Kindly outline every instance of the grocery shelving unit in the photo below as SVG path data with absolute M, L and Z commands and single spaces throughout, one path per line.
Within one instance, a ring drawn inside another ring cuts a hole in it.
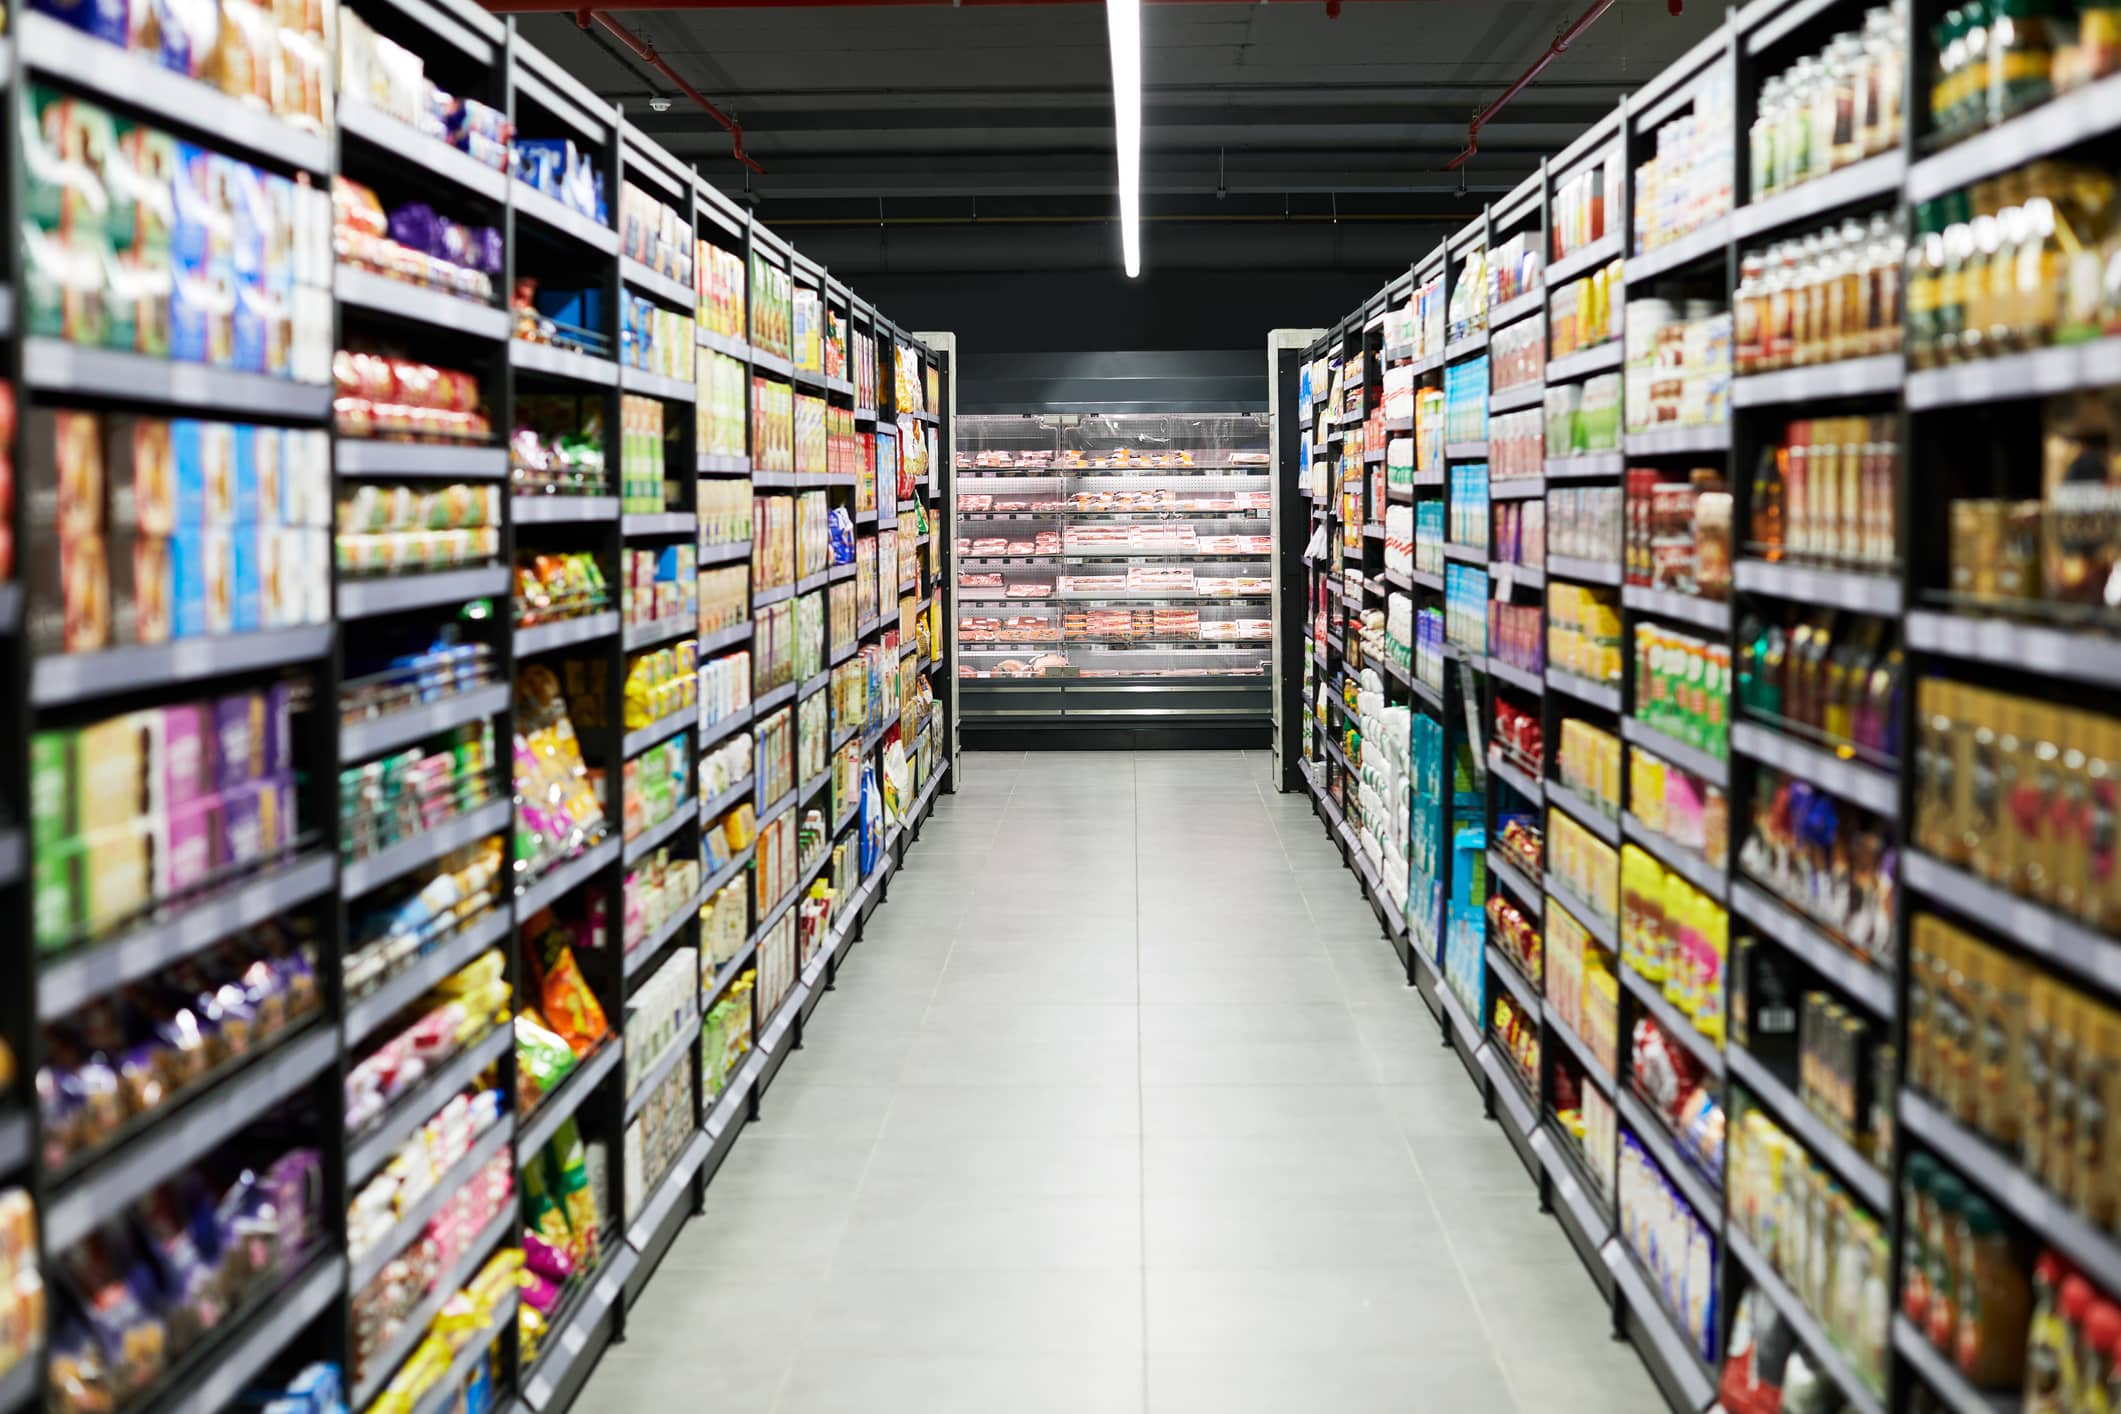
M 703 544 L 697 488 L 734 479 L 769 495 L 819 491 L 856 522 L 861 446 L 880 426 L 924 444 L 926 473 L 864 525 L 933 526 L 951 494 L 948 362 L 791 247 L 506 25 L 464 0 L 361 0 L 350 12 L 423 60 L 437 85 L 505 113 L 521 137 L 568 139 L 597 172 L 612 210 L 629 182 L 676 211 L 683 236 L 778 266 L 817 292 L 844 334 L 876 340 L 882 376 L 861 407 L 854 379 L 805 370 L 745 337 L 699 332 L 700 354 L 736 358 L 745 377 L 792 384 L 840 411 L 853 461 L 752 478 L 760 420 L 746 406 L 744 451 L 705 451 L 696 440 L 701 381 L 521 337 L 507 299 L 521 277 L 581 290 L 589 346 L 622 351 L 621 291 L 691 320 L 706 304 L 699 286 L 631 258 L 619 230 L 355 98 L 332 99 L 333 132 L 312 133 L 39 13 L 24 13 L 3 52 L 7 80 L 91 100 L 191 142 L 324 187 L 338 174 L 501 233 L 495 298 L 482 302 L 340 264 L 319 271 L 333 345 L 405 347 L 473 377 L 493 435 L 457 446 L 355 435 L 333 425 L 333 386 L 65 343 L 18 327 L 19 258 L 11 260 L 0 368 L 21 406 L 7 454 L 32 490 L 10 498 L 12 543 L 30 547 L 50 458 L 31 455 L 31 437 L 52 409 L 240 420 L 315 434 L 334 501 L 364 486 L 467 484 L 497 496 L 494 555 L 414 575 L 358 574 L 331 560 L 326 519 L 306 550 L 323 589 L 310 622 L 261 620 L 159 643 L 65 652 L 35 576 L 0 586 L 0 667 L 18 724 L 0 764 L 0 917 L 28 940 L 40 876 L 68 868 L 31 849 L 29 745 L 33 733 L 295 680 L 292 821 L 256 855 L 84 936 L 13 949 L 0 996 L 0 1040 L 18 1061 L 17 1081 L 0 1099 L 0 1188 L 23 1188 L 34 1203 L 47 1294 L 62 1252 L 233 1139 L 262 1129 L 319 1153 L 318 1231 L 117 1413 L 228 1409 L 252 1387 L 322 1359 L 346 1369 L 349 1403 L 361 1411 L 406 1361 L 441 1304 L 531 1221 L 525 1186 L 457 1249 L 402 1329 L 353 1377 L 355 1296 L 493 1156 L 527 1164 L 569 1120 L 602 1155 L 607 1221 L 596 1266 L 572 1280 L 535 1360 L 521 1358 L 512 1292 L 418 1406 L 438 1408 L 489 1354 L 496 1408 L 553 1412 L 569 1406 L 791 1051 L 927 819 L 955 764 L 942 683 L 953 673 L 940 536 L 923 542 L 843 640 L 818 646 L 825 666 L 859 661 L 874 678 L 857 717 L 836 697 L 821 729 L 845 768 L 803 775 L 786 808 L 816 807 L 826 829 L 780 896 L 753 902 L 750 940 L 701 984 L 701 1015 L 754 966 L 766 937 L 823 881 L 834 902 L 811 934 L 786 933 L 790 978 L 769 1012 L 752 993 L 751 1050 L 716 1094 L 705 1093 L 699 1019 L 633 1083 L 622 1023 L 637 987 L 700 936 L 700 904 L 758 867 L 749 847 L 704 874 L 699 893 L 628 952 L 622 898 L 630 871 L 652 850 L 700 855 L 704 830 L 749 798 L 757 772 L 702 801 L 694 779 L 670 816 L 623 839 L 625 765 L 684 732 L 698 758 L 755 727 L 753 705 L 709 722 L 692 706 L 629 732 L 619 709 L 631 656 L 691 639 L 704 659 L 753 647 L 753 613 L 704 628 L 694 612 L 656 618 L 626 602 L 619 572 L 625 550 L 696 546 L 702 568 L 756 560 L 751 542 Z M 49 1163 L 31 1076 L 53 1056 L 46 1029 L 108 995 L 200 958 L 240 931 L 276 918 L 314 945 L 320 1007 L 60 1165 Z M 603 784 L 605 831 L 534 874 L 522 867 L 502 760 L 483 761 L 484 791 L 377 850 L 356 855 L 340 798 L 341 773 L 481 727 L 510 740 L 518 670 L 548 662 L 607 709 L 578 739 Z M 609 903 L 576 955 L 611 1030 L 535 1107 L 516 1113 L 516 1047 L 505 1020 L 478 1033 L 350 1134 L 345 1077 L 404 1009 L 472 960 L 498 948 L 514 1006 L 529 1004 L 526 924 L 552 905 L 578 912 L 593 892 Z M 600 420 L 615 490 L 624 398 L 652 398 L 663 408 L 664 508 L 623 512 L 617 495 L 516 495 L 507 435 L 526 398 L 570 393 Z M 503 861 L 494 897 L 373 989 L 350 995 L 342 972 L 365 899 L 485 839 Z M 444 1106 L 486 1076 L 503 1109 L 434 1187 L 357 1256 L 348 1249 L 349 1198 Z M 341 720 L 342 688 L 444 629 L 487 651 L 484 682 Z M 587 551 L 611 588 L 594 612 L 516 627 L 508 608 L 517 553 Z M 659 1078 L 692 1073 L 690 1134 L 628 1212 L 625 1131 Z M 47 1330 L 36 1351 L 0 1373 L 0 1414 L 44 1406 Z M 16 209 L 23 205 L 21 118 L 8 106 Z M 793 587 L 816 595 L 855 578 L 851 562 Z M 791 706 L 831 684 L 823 671 L 790 686 Z
M 1257 745 L 1266 741 L 1270 707 L 1272 514 L 1265 417 L 1257 413 L 1163 412 L 1131 404 L 1128 412 L 1106 414 L 1042 411 L 961 416 L 956 441 L 955 561 L 963 727 L 976 745 Z
M 2121 663 L 2111 611 L 1967 590 L 1969 546 L 1955 541 L 1954 512 L 1970 498 L 2043 499 L 2041 399 L 2108 388 L 2121 377 L 2109 338 L 1926 364 L 1896 349 L 1740 375 L 1704 421 L 1623 430 L 1618 451 L 1545 452 L 1541 478 L 1487 480 L 1490 532 L 1508 508 L 1604 485 L 1632 508 L 1636 470 L 1729 496 L 1728 586 L 1652 582 L 1632 560 L 1552 553 L 1511 562 L 1498 545 L 1487 562 L 1486 607 L 1537 606 L 1549 654 L 1558 586 L 1607 595 L 1621 636 L 1617 679 L 1503 660 L 1491 630 L 1442 647 L 1442 679 L 1415 673 L 1406 699 L 1448 744 L 1443 779 L 1418 784 L 1409 811 L 1469 846 L 1417 857 L 1403 917 L 1407 970 L 1532 1175 L 1541 1208 L 1556 1214 L 1675 1409 L 1709 1409 L 1740 1293 L 1782 1321 L 1814 1372 L 1854 1410 L 2017 1409 L 2018 1392 L 1980 1387 L 1899 1312 L 1913 1157 L 1924 1156 L 1999 1214 L 2016 1255 L 2052 1248 L 2111 1300 L 2121 1293 L 2121 1243 L 1922 1085 L 1909 1058 L 1923 1019 L 1913 918 L 1937 919 L 2021 969 L 2110 1010 L 2121 1004 L 2121 937 L 1979 856 L 1945 859 L 1919 832 L 1926 778 L 1915 683 L 1940 680 L 2109 717 Z M 1278 403 L 1279 470 L 1327 532 L 1314 556 L 1285 540 L 1279 572 L 1308 586 L 1307 623 L 1280 643 L 1282 680 L 1303 683 L 1302 708 L 1284 723 L 1300 783 L 1381 916 L 1398 902 L 1350 844 L 1350 803 L 1371 747 L 1341 704 L 1341 685 L 1365 666 L 1348 608 L 1353 568 L 1341 404 L 1371 321 L 1413 305 L 1413 346 L 1384 345 L 1383 366 L 1412 365 L 1417 388 L 1490 350 L 1514 322 L 1547 318 L 1542 382 L 1490 386 L 1486 412 L 1504 416 L 1587 378 L 1648 376 L 1650 347 L 1634 345 L 1637 301 L 1732 307 L 1747 254 L 1828 227 L 1919 220 L 1919 209 L 2042 158 L 2077 156 L 2110 166 L 2117 79 L 2100 77 L 1953 146 L 1939 142 L 1926 104 L 1943 4 L 1915 3 L 1904 35 L 1906 118 L 1898 144 L 1753 200 L 1751 132 L 1764 83 L 1867 20 L 1857 4 L 1754 0 L 1576 140 L 1304 351 L 1304 397 Z M 1737 1160 L 1720 1147 L 1712 1163 L 1661 1114 L 1638 1067 L 1636 1031 L 1647 1024 L 1694 1069 L 1736 1136 L 1746 1115 L 1762 1116 L 1847 1209 L 1874 1220 L 1885 1265 L 1861 1333 L 1837 1323 L 1741 1211 Z M 1682 635 L 1740 671 L 1765 625 L 1831 622 L 1882 675 L 1884 749 L 1803 726 L 1729 687 L 1714 730 L 1694 733 L 1657 714 L 1632 646 Z M 1892 462 L 1891 506 L 1867 484 L 1862 509 L 1886 526 L 1859 550 L 1827 552 L 1787 536 L 1783 456 L 1793 422 L 1861 417 Z M 1693 1330 L 1629 1237 L 1613 1152 L 1588 1152 L 1572 1130 L 1591 1095 L 1609 1111 L 1604 1142 L 1629 1141 L 1710 1242 L 1714 1318 Z M 1800 905 L 1763 850 L 1783 781 L 1800 782 L 1883 877 L 1896 907 L 1879 921 Z M 1711 1021 L 1633 961 L 1646 944 L 1622 850 L 1712 905 L 1729 939 Z M 1791 999 L 1813 995 L 1859 1037 L 1850 1053 L 1885 1069 L 1853 1122 L 1835 1120 L 1798 1065 L 1798 1040 L 1731 998 L 1740 965 L 1768 967 Z M 1728 204 L 1705 202 L 1697 226 L 1647 250 L 1627 223 L 1662 127 L 1692 114 L 1730 155 Z M 1422 327 L 1426 282 L 1456 280 L 1462 257 L 1525 229 L 1541 233 L 1536 289 L 1486 308 L 1479 327 Z M 1653 801 L 1634 798 L 1644 762 L 1722 796 L 1729 838 L 1716 853 L 1659 833 Z M 1555 939 L 1576 933 L 1613 960 L 1608 1045 L 1568 1019 Z M 1556 292 L 1611 266 L 1612 337 L 1555 355 Z M 1388 500 L 1448 497 L 1452 469 L 1494 449 L 1468 432 L 1416 427 L 1421 466 Z M 1381 592 L 1424 608 L 1482 548 L 1448 532 L 1410 571 L 1387 570 Z M 1564 822 L 1611 852 L 1611 879 L 1543 871 L 1504 841 L 1526 828 L 1549 852 Z M 1558 758 L 1565 721 L 1597 728 L 1621 765 L 1611 800 L 1564 775 Z M 1611 161 L 1602 234 L 1563 241 L 1565 187 Z M 1543 942 L 1544 969 L 1519 964 L 1494 909 L 1520 916 Z M 1502 719 L 1539 724 L 1539 760 L 1503 750 Z M 1406 678 L 1388 641 L 1376 677 L 1392 703 Z M 1495 1026 L 1499 999 L 1534 1025 L 1507 1038 Z M 2013 729 L 2048 749 L 2066 728 L 2034 725 Z M 1454 897 L 1475 910 L 1469 937 L 1453 931 Z M 1529 1087 L 1512 1061 L 1524 1054 L 1539 1068 Z

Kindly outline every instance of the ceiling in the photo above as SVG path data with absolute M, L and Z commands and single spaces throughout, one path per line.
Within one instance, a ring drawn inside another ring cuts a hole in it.
M 1697 0 L 1675 19 L 1662 0 L 1620 0 L 1489 127 L 1463 177 L 1439 170 L 1463 146 L 1467 121 L 1530 63 L 1589 0 L 1349 3 L 1332 19 L 1321 2 L 1145 4 L 1144 204 L 1152 262 L 1198 268 L 1286 266 L 1290 227 L 1330 227 L 1332 264 L 1375 264 L 1368 247 L 1388 243 L 1403 264 L 1410 223 L 1458 223 L 1487 196 L 1505 191 L 1712 28 L 1722 14 Z M 1116 199 L 1104 8 L 1101 4 L 900 5 L 614 11 L 698 89 L 737 118 L 764 173 L 747 179 L 762 216 L 840 271 L 955 265 L 1035 269 L 1111 263 L 1110 240 L 1085 233 L 1110 222 Z M 601 31 L 581 32 L 569 16 L 521 16 L 522 31 L 710 180 L 737 194 L 748 186 L 722 130 Z M 672 97 L 667 113 L 649 111 L 650 97 Z

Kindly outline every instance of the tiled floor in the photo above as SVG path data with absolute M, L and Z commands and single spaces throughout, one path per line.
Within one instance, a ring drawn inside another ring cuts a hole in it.
M 1302 798 L 1272 791 L 1263 754 L 971 754 L 795 1054 L 678 1241 L 577 1405 L 588 1411 L 676 1406 L 719 1414 L 1106 1414 L 1378 1414 L 1651 1411 L 1664 1407 L 1630 1347 L 1612 1342 L 1598 1294 L 1450 1053 Z

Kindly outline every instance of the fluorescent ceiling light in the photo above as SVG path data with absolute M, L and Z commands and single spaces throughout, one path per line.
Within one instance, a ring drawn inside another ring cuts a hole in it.
M 1124 269 L 1129 278 L 1139 277 L 1141 265 L 1140 206 L 1140 168 L 1142 125 L 1142 57 L 1140 23 L 1140 0 L 1107 0 L 1108 35 L 1114 103 Z

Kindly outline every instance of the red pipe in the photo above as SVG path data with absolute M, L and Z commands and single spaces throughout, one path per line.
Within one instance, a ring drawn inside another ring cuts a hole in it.
M 914 6 L 990 7 L 994 6 L 1033 5 L 1102 4 L 1105 0 L 615 0 L 608 8 L 618 11 L 706 10 L 714 9 Z M 574 14 L 599 13 L 606 7 L 598 4 L 584 6 L 580 0 L 479 0 L 485 9 L 497 14 L 558 12 Z M 1143 0 L 1153 4 L 1191 3 L 1230 4 L 1233 0 Z M 1324 0 L 1328 17 L 1337 17 L 1344 0 Z M 1317 0 L 1255 0 L 1259 3 L 1317 3 Z
M 578 25 L 585 31 L 593 19 L 632 51 L 643 62 L 659 72 L 731 135 L 734 159 L 755 173 L 763 174 L 764 169 L 744 151 L 742 125 L 725 114 L 672 68 L 650 43 L 639 38 L 604 12 L 577 5 L 572 7 Z M 629 3 L 628 8 L 640 8 Z
M 1593 0 L 1592 5 L 1556 37 L 1547 49 L 1495 100 L 1469 121 L 1467 148 L 1446 164 L 1442 170 L 1453 171 L 1477 154 L 1479 130 L 1490 121 L 1558 57 L 1613 4 L 1615 0 Z

